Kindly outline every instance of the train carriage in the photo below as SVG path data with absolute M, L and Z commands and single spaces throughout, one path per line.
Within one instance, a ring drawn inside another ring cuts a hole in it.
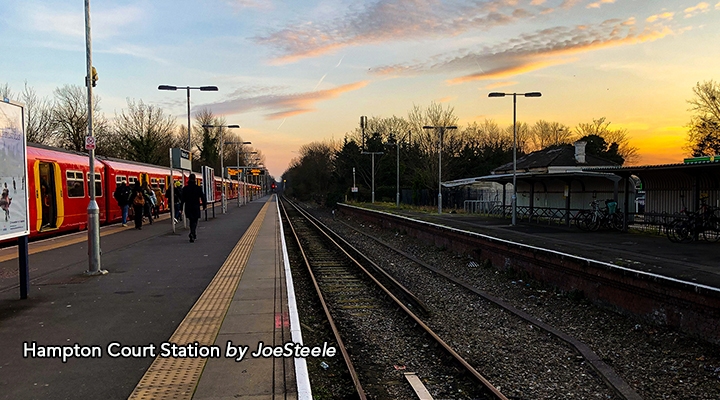
M 90 173 L 87 153 L 71 151 L 28 142 L 27 151 L 28 174 L 26 182 L 20 182 L 21 186 L 27 184 L 29 198 L 30 238 L 34 239 L 87 228 L 87 210 L 89 202 L 89 191 Z M 132 186 L 137 182 L 147 182 L 150 188 L 154 190 L 161 205 L 159 210 L 166 211 L 170 208 L 169 199 L 163 199 L 170 180 L 170 168 L 97 155 L 95 165 L 95 190 L 101 224 L 109 224 L 121 221 L 121 210 L 113 196 L 115 190 L 122 181 Z M 233 199 L 246 191 L 244 183 L 225 179 L 227 199 Z M 221 200 L 222 186 L 222 179 L 216 176 L 214 187 L 216 201 Z M 183 173 L 173 169 L 173 182 L 187 183 L 187 172 Z M 195 173 L 198 185 L 202 186 L 202 174 Z

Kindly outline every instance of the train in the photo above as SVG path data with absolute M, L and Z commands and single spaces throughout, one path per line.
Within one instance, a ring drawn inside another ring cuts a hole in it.
M 89 200 L 89 190 L 90 174 L 87 154 L 33 143 L 27 143 L 27 181 L 18 182 L 17 185 L 27 185 L 29 201 L 30 240 L 61 234 L 65 232 L 87 229 L 87 211 Z M 113 196 L 117 187 L 123 182 L 131 186 L 138 182 L 147 182 L 151 189 L 164 194 L 170 181 L 186 184 L 188 173 L 183 174 L 178 170 L 173 170 L 171 175 L 171 168 L 97 155 L 94 168 L 96 201 L 99 208 L 99 220 L 102 225 L 117 223 L 122 221 L 121 210 Z M 225 179 L 227 199 L 236 199 L 240 196 L 253 196 L 260 192 L 260 185 Z M 219 201 L 222 191 L 222 177 L 214 176 L 215 199 Z M 161 213 L 169 210 L 170 202 L 162 196 L 159 202 Z M 202 185 L 202 174 L 195 172 L 198 181 L 198 185 Z

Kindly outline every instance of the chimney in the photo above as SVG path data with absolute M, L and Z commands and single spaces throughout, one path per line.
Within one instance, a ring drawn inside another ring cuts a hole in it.
M 574 143 L 575 151 L 575 158 L 577 162 L 582 164 L 586 163 L 586 158 L 585 148 L 587 143 L 584 141 L 578 141 Z

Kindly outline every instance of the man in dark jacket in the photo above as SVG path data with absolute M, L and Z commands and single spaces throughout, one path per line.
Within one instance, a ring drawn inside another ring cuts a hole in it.
M 190 232 L 189 236 L 190 242 L 194 242 L 196 238 L 196 230 L 199 219 L 201 215 L 200 205 L 202 204 L 204 210 L 207 206 L 206 197 L 201 187 L 197 186 L 195 174 L 189 174 L 188 184 L 182 189 L 182 203 L 185 207 L 186 218 L 189 218 Z
M 128 214 L 132 194 L 132 190 L 126 184 L 124 180 L 116 189 L 114 193 L 114 197 L 122 211 L 122 226 L 127 226 Z

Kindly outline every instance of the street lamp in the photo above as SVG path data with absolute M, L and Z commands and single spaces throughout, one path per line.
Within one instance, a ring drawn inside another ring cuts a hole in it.
M 399 208 L 400 196 L 400 177 L 399 164 L 400 166 L 399 159 L 399 150 L 400 142 L 396 137 L 396 141 L 393 143 L 388 142 L 387 145 L 394 146 L 396 147 L 396 207 Z
M 245 166 L 243 175 L 244 179 L 245 186 L 244 189 L 244 203 L 247 204 L 248 200 L 247 201 L 248 196 L 247 189 L 248 182 L 247 175 L 247 168 L 249 167 L 249 163 L 248 154 L 255 154 L 255 156 L 258 152 L 257 151 L 253 151 L 253 152 L 246 153 L 244 154 L 245 160 Z
M 423 126 L 423 129 L 437 129 L 439 132 L 439 170 L 438 168 L 439 173 L 438 190 L 438 213 L 441 214 L 442 212 L 442 201 L 441 178 L 441 168 L 442 164 L 441 163 L 442 147 L 443 135 L 445 130 L 453 129 L 457 129 L 457 126 Z
M 175 91 L 179 88 L 182 89 L 186 89 L 187 93 L 187 103 L 188 133 L 188 151 L 191 152 L 192 151 L 191 140 L 190 102 L 190 90 L 194 89 L 202 91 L 218 91 L 217 86 L 198 86 L 200 87 L 182 86 L 160 85 L 157 90 L 166 90 Z
M 240 128 L 240 126 L 236 124 L 226 125 L 221 125 L 203 124 L 202 127 L 205 128 L 220 128 L 220 147 L 221 177 L 221 183 L 222 187 L 221 196 L 221 203 L 222 213 L 225 214 L 227 209 L 226 200 L 226 187 L 225 183 L 224 160 L 224 153 L 223 128 Z
M 375 187 L 374 183 L 375 171 L 374 164 L 375 166 L 375 155 L 377 154 L 381 155 L 385 153 L 383 152 L 370 152 L 364 151 L 360 154 L 371 154 L 372 158 L 372 162 L 371 166 L 372 170 L 372 175 L 371 173 L 372 178 L 371 183 L 372 181 L 371 199 L 371 203 L 374 203 L 375 199 L 375 193 L 374 189 Z
M 490 92 L 487 97 L 504 97 L 507 95 L 513 95 L 513 192 L 511 200 L 512 214 L 511 225 L 516 226 L 517 202 L 516 176 L 517 174 L 517 144 L 516 107 L 516 99 L 518 95 L 526 97 L 541 97 L 541 92 L 515 93 L 510 93 Z
M 253 144 L 250 142 L 242 142 L 233 141 L 229 142 L 224 142 L 224 144 L 229 145 L 246 145 Z M 240 184 L 239 186 L 240 180 L 239 175 L 237 175 L 238 189 L 238 193 L 237 197 L 238 207 L 242 206 L 241 205 L 240 194 Z M 240 170 L 239 157 L 240 147 L 236 147 L 236 164 L 238 171 Z

